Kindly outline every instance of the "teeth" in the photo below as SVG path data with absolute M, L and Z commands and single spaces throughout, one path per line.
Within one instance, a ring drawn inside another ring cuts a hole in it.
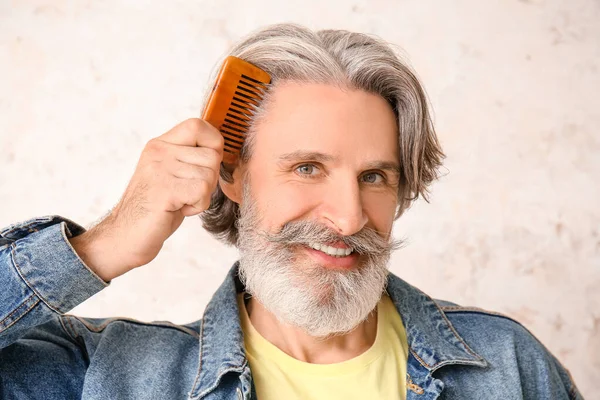
M 322 245 L 321 251 L 333 256 L 337 256 L 337 249 L 329 246 L 324 246 Z
M 331 256 L 340 257 L 346 256 L 350 255 L 353 251 L 353 249 L 351 248 L 336 248 L 322 244 L 318 243 L 310 243 L 309 246 L 314 249 L 317 250 L 321 251 Z

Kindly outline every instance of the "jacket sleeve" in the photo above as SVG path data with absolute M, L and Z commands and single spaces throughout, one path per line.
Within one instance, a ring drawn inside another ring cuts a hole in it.
M 575 382 L 568 369 L 565 368 L 557 358 L 548 352 L 549 353 L 556 368 L 558 378 L 564 387 L 568 394 L 568 398 L 571 400 L 584 400 L 584 399 L 578 388 L 575 383 Z
M 69 337 L 59 320 L 61 316 L 108 285 L 83 263 L 67 239 L 85 232 L 85 229 L 71 221 L 58 216 L 47 216 L 12 225 L 0 231 L 0 349 L 4 349 L 40 326 L 51 321 L 58 322 L 53 326 L 62 327 L 63 331 L 57 333 Z

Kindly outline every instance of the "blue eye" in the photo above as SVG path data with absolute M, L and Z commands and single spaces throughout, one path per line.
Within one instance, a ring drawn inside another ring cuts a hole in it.
M 300 175 L 304 175 L 311 176 L 315 175 L 318 169 L 315 165 L 309 164 L 304 164 L 297 167 L 296 170 Z
M 376 184 L 381 183 L 386 180 L 385 179 L 380 173 L 371 172 L 364 175 L 363 176 L 363 181 L 370 184 Z

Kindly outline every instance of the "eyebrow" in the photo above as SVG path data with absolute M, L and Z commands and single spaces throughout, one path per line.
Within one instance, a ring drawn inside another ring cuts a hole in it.
M 298 150 L 293 152 L 284 154 L 279 157 L 279 162 L 289 162 L 312 161 L 325 163 L 326 162 L 336 162 L 337 157 L 324 153 L 312 151 Z M 374 169 L 386 170 L 399 176 L 401 172 L 399 164 L 393 161 L 374 161 L 369 163 L 365 166 L 367 170 Z
M 325 162 L 329 162 L 336 161 L 336 157 L 331 155 L 319 152 L 300 150 L 298 150 L 293 152 L 284 154 L 279 157 L 279 161 L 289 162 L 298 161 L 308 161 Z

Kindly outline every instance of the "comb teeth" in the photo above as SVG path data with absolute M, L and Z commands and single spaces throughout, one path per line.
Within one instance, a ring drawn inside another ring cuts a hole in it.
M 220 129 L 225 138 L 225 144 L 224 151 L 233 154 L 237 155 L 240 151 L 243 145 L 245 137 L 250 127 L 249 123 L 261 101 L 267 85 L 242 74 L 237 86 L 232 100 Z
M 264 96 L 265 91 L 269 88 L 270 78 L 266 72 L 247 62 L 235 57 L 229 56 L 224 62 L 202 117 L 218 129 L 224 137 L 224 147 L 223 162 L 232 164 L 236 162 L 250 126 L 250 122 Z

